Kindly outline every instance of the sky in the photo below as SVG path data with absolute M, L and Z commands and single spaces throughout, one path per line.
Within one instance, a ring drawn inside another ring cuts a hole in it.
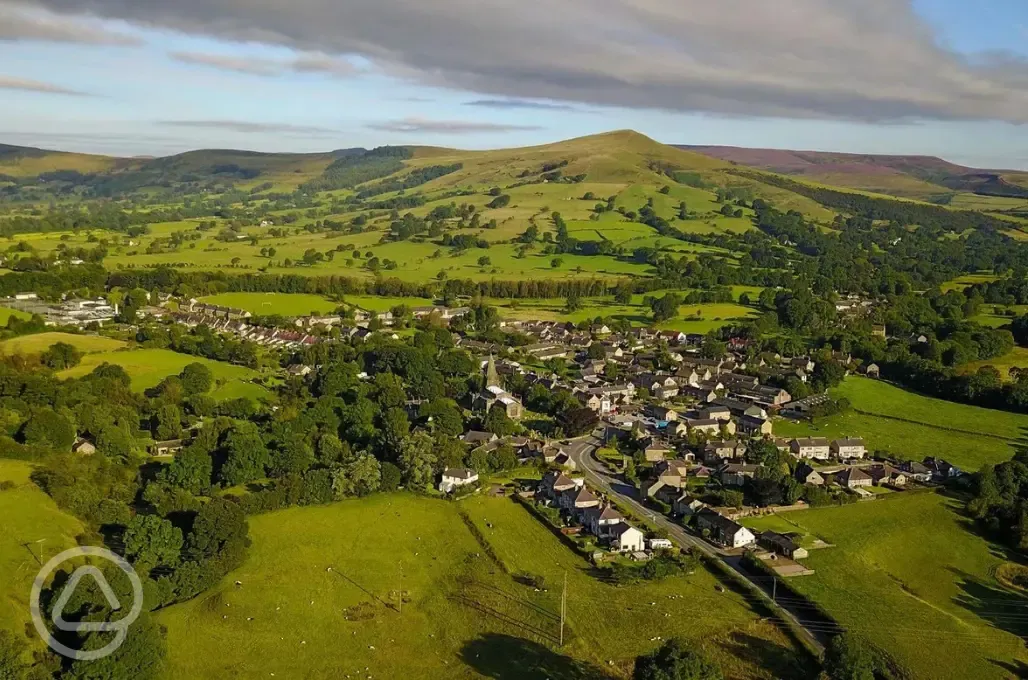
M 935 155 L 974 167 L 1028 169 L 1028 3 L 1023 0 L 627 0 L 260 0 L 0 0 L 0 143 L 119 155 L 166 155 L 198 148 L 237 148 L 267 151 L 314 151 L 393 144 L 421 144 L 476 149 L 531 145 L 618 129 L 634 129 L 665 143 L 709 144 L 857 152 Z

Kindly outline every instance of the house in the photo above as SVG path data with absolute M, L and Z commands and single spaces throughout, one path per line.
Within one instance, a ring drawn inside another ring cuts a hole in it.
M 306 377 L 312 373 L 313 371 L 312 367 L 301 364 L 295 364 L 290 366 L 286 369 L 288 374 L 295 377 Z
M 609 528 L 608 532 L 611 538 L 611 549 L 620 552 L 632 552 L 643 551 L 645 548 L 645 538 L 643 533 L 639 530 L 627 523 L 623 521 Z
M 171 455 L 181 450 L 188 443 L 182 439 L 155 441 L 150 448 L 151 455 L 160 456 Z
M 886 329 L 886 325 L 875 324 L 872 328 L 872 337 L 878 337 L 884 339 L 887 337 Z
M 876 379 L 880 378 L 880 367 L 876 363 L 872 363 L 866 366 L 865 373 L 867 377 Z
M 773 553 L 792 559 L 803 559 L 808 557 L 808 551 L 788 536 L 771 531 L 766 531 L 761 533 L 758 540 L 758 544 Z
M 558 501 L 560 495 L 570 490 L 578 487 L 584 485 L 584 480 L 574 480 L 557 471 L 550 471 L 541 479 L 537 488 L 537 494 L 540 498 L 554 501 Z
M 802 459 L 808 459 L 827 460 L 830 456 L 830 446 L 829 441 L 825 438 L 797 438 L 790 441 L 790 450 L 793 455 Z
M 701 418 L 721 421 L 726 422 L 731 420 L 732 416 L 731 410 L 725 406 L 719 405 L 713 405 L 698 411 Z
M 90 455 L 96 452 L 96 446 L 88 440 L 83 438 L 78 438 L 72 448 L 73 452 L 85 455 Z
M 581 487 L 576 487 L 563 491 L 559 497 L 558 501 L 560 506 L 566 510 L 577 511 L 582 511 L 591 508 L 595 508 L 600 506 L 600 499 L 586 488 L 583 484 Z
M 658 421 L 666 422 L 669 423 L 677 421 L 679 415 L 673 409 L 657 405 L 653 405 L 649 407 L 649 414 Z
M 720 398 L 716 400 L 715 405 L 729 409 L 730 413 L 738 417 L 747 416 L 766 419 L 768 416 L 766 410 L 755 404 L 742 400 L 727 398 Z
M 746 447 L 745 443 L 738 440 L 727 440 L 725 441 L 709 441 L 705 446 L 703 452 L 704 460 L 708 462 L 719 462 L 723 460 L 742 458 L 745 452 Z
M 673 500 L 672 505 L 672 510 L 675 515 L 680 516 L 690 516 L 707 506 L 689 493 L 681 493 L 679 497 Z
M 726 486 L 743 486 L 747 479 L 752 479 L 762 467 L 761 465 L 728 463 L 718 470 L 718 475 L 722 484 Z
M 604 539 L 610 537 L 612 529 L 623 522 L 623 516 L 611 506 L 596 506 L 586 509 L 582 514 L 582 523 L 587 529 L 591 533 L 599 538 Z
M 873 481 L 871 476 L 860 468 L 856 467 L 849 467 L 835 475 L 835 481 L 840 485 L 851 489 L 872 486 Z
M 932 457 L 928 457 L 923 460 L 923 465 L 931 472 L 933 480 L 940 481 L 958 477 L 964 473 L 960 469 L 944 460 Z
M 697 432 L 701 432 L 709 436 L 716 436 L 720 435 L 723 428 L 726 433 L 734 436 L 736 429 L 734 421 L 722 421 L 714 419 L 687 419 L 686 424 L 690 433 Z
M 755 537 L 749 530 L 730 519 L 710 509 L 703 508 L 696 515 L 697 526 L 699 530 L 709 536 L 711 541 L 728 548 L 740 548 L 751 544 L 755 541 Z
M 663 460 L 672 450 L 669 444 L 661 440 L 652 437 L 643 442 L 643 453 L 647 462 L 658 462 Z
M 576 470 L 577 466 L 574 460 L 568 452 L 561 449 L 553 459 L 552 464 L 565 468 L 572 471 Z
M 864 458 L 866 454 L 866 447 L 863 439 L 859 438 L 833 439 L 830 444 L 830 452 L 831 456 L 839 459 Z
M 933 476 L 931 471 L 927 466 L 915 461 L 906 461 L 899 465 L 900 470 L 906 474 L 907 478 L 918 482 L 925 483 L 932 481 Z
M 463 436 L 463 441 L 468 444 L 476 448 L 479 446 L 498 440 L 498 436 L 495 434 L 490 432 L 476 431 L 472 430 L 467 432 Z
M 878 485 L 889 484 L 895 486 L 905 486 L 906 482 L 906 476 L 904 472 L 888 465 L 874 465 L 864 469 L 867 474 L 871 477 L 874 485 Z
M 450 493 L 458 488 L 473 484 L 479 480 L 479 476 L 477 472 L 469 468 L 448 468 L 442 472 L 441 480 L 438 486 L 439 491 L 446 493 Z
M 773 425 L 770 419 L 756 418 L 749 416 L 743 416 L 738 419 L 737 430 L 738 433 L 749 436 L 770 436 L 773 431 Z
M 819 486 L 823 485 L 825 481 L 824 477 L 817 471 L 807 463 L 800 463 L 795 470 L 795 477 L 797 481 L 803 484 L 809 484 Z

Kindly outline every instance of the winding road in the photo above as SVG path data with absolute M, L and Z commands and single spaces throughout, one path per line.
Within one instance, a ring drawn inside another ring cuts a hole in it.
M 588 483 L 657 526 L 667 531 L 670 538 L 681 548 L 692 548 L 709 557 L 719 561 L 734 571 L 754 589 L 765 595 L 765 603 L 781 618 L 790 621 L 805 638 L 807 643 L 819 653 L 823 652 L 825 639 L 803 624 L 798 617 L 810 613 L 802 611 L 794 612 L 773 599 L 767 585 L 755 581 L 751 575 L 743 570 L 739 556 L 717 547 L 690 533 L 683 527 L 657 512 L 644 506 L 636 497 L 636 489 L 613 476 L 607 468 L 592 455 L 604 443 L 593 434 L 573 441 L 565 447 Z

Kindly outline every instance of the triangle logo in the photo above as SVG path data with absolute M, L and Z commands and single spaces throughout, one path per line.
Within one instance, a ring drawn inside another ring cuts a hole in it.
M 118 611 L 122 606 L 116 595 L 101 571 L 97 567 L 89 565 L 79 567 L 75 570 L 63 590 L 55 605 L 52 615 L 54 625 L 59 629 L 65 631 L 97 631 L 108 630 L 111 624 L 107 622 L 68 622 L 63 617 L 64 609 L 78 585 L 87 575 L 93 578 L 112 610 Z

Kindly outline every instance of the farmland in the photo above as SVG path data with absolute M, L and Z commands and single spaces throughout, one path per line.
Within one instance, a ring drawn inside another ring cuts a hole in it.
M 253 543 L 248 561 L 213 592 L 162 612 L 158 618 L 169 630 L 168 678 L 243 677 L 255 674 L 317 678 L 354 676 L 427 678 L 570 677 L 573 670 L 594 669 L 578 677 L 625 676 L 633 656 L 652 647 L 651 637 L 680 634 L 703 643 L 734 678 L 782 676 L 797 672 L 793 650 L 774 627 L 761 623 L 740 597 L 715 591 L 713 578 L 704 571 L 656 584 L 615 588 L 591 577 L 585 564 L 510 499 L 472 499 L 459 505 L 394 494 L 314 508 L 292 509 L 250 518 Z M 565 648 L 557 649 L 559 584 L 568 573 L 568 619 Z M 519 584 L 503 571 L 541 574 L 548 585 L 542 593 Z M 492 561 L 458 516 L 459 509 L 465 511 L 497 557 Z
M 224 293 L 201 298 L 204 303 L 242 309 L 256 315 L 304 316 L 311 314 L 326 314 L 336 310 L 340 305 L 319 295 L 299 294 L 246 293 Z
M 6 326 L 8 322 L 12 317 L 24 320 L 31 318 L 29 314 L 21 311 L 2 307 L 0 307 L 0 326 Z
M 775 425 L 775 433 L 781 436 L 816 436 L 834 438 L 858 435 L 866 440 L 869 451 L 881 451 L 905 458 L 920 460 L 928 456 L 940 456 L 965 470 L 974 471 L 984 464 L 1001 462 L 1009 459 L 1028 428 L 1028 416 L 958 404 L 915 394 L 882 382 L 861 378 L 848 378 L 833 394 L 849 398 L 854 411 L 818 420 L 816 424 L 782 422 Z
M 16 337 L 0 343 L 0 353 L 32 355 L 41 353 L 56 343 L 65 343 L 73 346 L 80 351 L 88 354 L 109 352 L 126 347 L 126 342 L 101 336 L 81 335 L 58 332 L 48 332 Z
M 1028 368 L 1028 349 L 1020 347 L 1015 347 L 1011 352 L 1003 356 L 971 363 L 961 367 L 962 372 L 969 373 L 976 371 L 983 366 L 991 366 L 997 369 L 1004 380 L 1010 380 L 1009 370 L 1013 368 Z
M 254 398 L 268 395 L 267 391 L 256 385 L 248 384 L 249 380 L 257 375 L 256 371 L 243 367 L 179 353 L 163 349 L 133 349 L 111 352 L 100 352 L 87 355 L 77 367 L 61 372 L 60 377 L 81 377 L 105 362 L 122 366 L 130 376 L 132 390 L 141 391 L 155 386 L 167 376 L 179 374 L 187 364 L 199 362 L 211 369 L 218 387 L 213 396 L 218 396 L 218 390 L 225 389 L 223 396 L 248 396 Z
M 1021 637 L 1025 634 L 1023 596 L 1001 587 L 992 574 L 1003 561 L 995 547 L 968 530 L 958 503 L 935 493 L 897 493 L 885 499 L 848 506 L 791 513 L 781 521 L 792 530 L 818 537 L 835 547 L 813 550 L 805 562 L 816 574 L 792 579 L 788 583 L 826 609 L 840 624 L 877 642 L 913 671 L 915 676 L 947 679 L 1011 677 L 1007 669 L 1028 660 Z M 925 635 L 930 635 L 935 644 L 925 645 Z M 762 520 L 751 520 L 760 529 Z
M 83 527 L 78 520 L 60 511 L 52 500 L 28 479 L 33 467 L 27 462 L 0 459 L 0 482 L 12 482 L 15 487 L 0 491 L 0 515 L 4 518 L 0 525 L 0 618 L 0 629 L 19 631 L 29 624 L 29 595 L 32 583 L 41 565 L 38 559 L 41 550 L 45 560 L 65 549 L 76 545 L 75 537 L 83 532 Z

